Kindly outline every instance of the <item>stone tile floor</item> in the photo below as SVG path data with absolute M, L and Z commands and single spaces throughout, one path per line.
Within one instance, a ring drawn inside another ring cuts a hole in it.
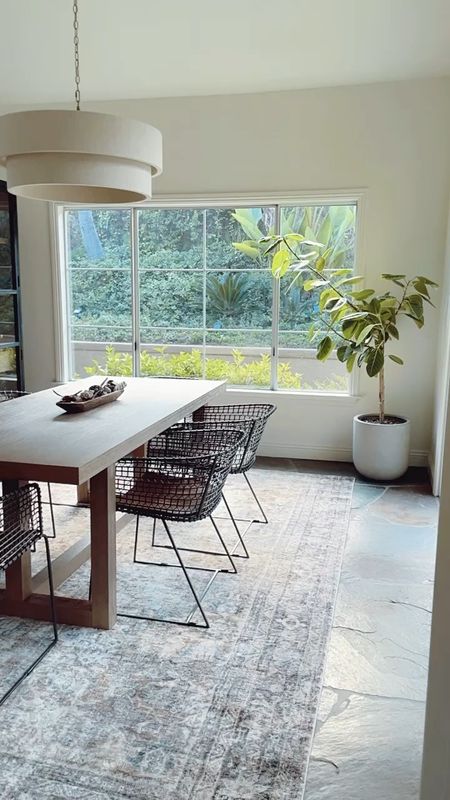
M 357 479 L 353 499 L 353 508 L 325 674 L 322 696 L 306 786 L 305 800 L 416 800 L 419 796 L 420 773 L 426 690 L 438 505 L 420 471 L 410 471 L 406 482 L 386 487 L 364 483 Z M 313 470 L 302 462 L 291 462 L 291 468 Z

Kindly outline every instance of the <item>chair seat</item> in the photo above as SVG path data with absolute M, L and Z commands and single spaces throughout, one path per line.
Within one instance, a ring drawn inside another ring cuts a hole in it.
M 116 505 L 119 510 L 128 511 L 156 517 L 162 516 L 175 519 L 189 519 L 191 515 L 198 515 L 198 510 L 205 488 L 205 481 L 195 476 L 189 477 L 172 475 L 162 472 L 147 472 L 143 475 L 140 475 L 126 492 L 116 492 Z
M 4 570 L 11 565 L 24 553 L 31 548 L 43 534 L 41 512 L 40 490 L 37 484 L 28 484 L 27 486 L 3 496 L 0 500 L 0 570 Z

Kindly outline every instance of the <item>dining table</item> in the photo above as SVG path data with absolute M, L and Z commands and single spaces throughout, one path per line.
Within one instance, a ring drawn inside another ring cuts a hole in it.
M 150 439 L 218 397 L 223 392 L 226 382 L 195 379 L 158 378 L 127 378 L 124 392 L 116 401 L 76 414 L 68 414 L 56 405 L 57 398 L 54 388 L 22 396 L 11 401 L 0 404 L 0 477 L 4 493 L 13 491 L 26 482 L 47 482 L 77 486 L 80 499 L 89 500 L 90 518 L 89 533 L 74 542 L 62 553 L 51 561 L 55 588 L 60 586 L 90 558 L 91 564 L 91 590 L 89 599 L 55 595 L 57 622 L 70 625 L 109 629 L 113 627 L 117 619 L 116 554 L 116 532 L 131 520 L 127 514 L 116 519 L 115 486 L 115 463 L 128 455 L 144 456 L 146 444 Z M 28 552 L 6 570 L 4 589 L 0 589 L 0 615 L 45 620 L 51 620 L 49 600 L 47 568 L 42 569 L 33 574 L 31 556 Z M 102 381 L 102 377 L 92 376 L 55 387 L 59 395 L 68 395 Z

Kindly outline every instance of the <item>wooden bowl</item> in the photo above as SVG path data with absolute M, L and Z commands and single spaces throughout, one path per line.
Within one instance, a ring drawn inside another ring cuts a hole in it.
M 68 402 L 60 401 L 55 404 L 68 413 L 78 413 L 85 412 L 115 401 L 123 394 L 124 388 L 86 401 L 78 401 Z

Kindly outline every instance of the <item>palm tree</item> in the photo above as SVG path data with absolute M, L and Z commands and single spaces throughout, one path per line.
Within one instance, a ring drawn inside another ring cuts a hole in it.
M 228 319 L 241 314 L 245 311 L 248 301 L 250 285 L 246 274 L 240 274 L 228 273 L 220 276 L 209 276 L 207 283 L 207 309 L 210 315 L 216 315 L 219 319 L 224 318 Z

